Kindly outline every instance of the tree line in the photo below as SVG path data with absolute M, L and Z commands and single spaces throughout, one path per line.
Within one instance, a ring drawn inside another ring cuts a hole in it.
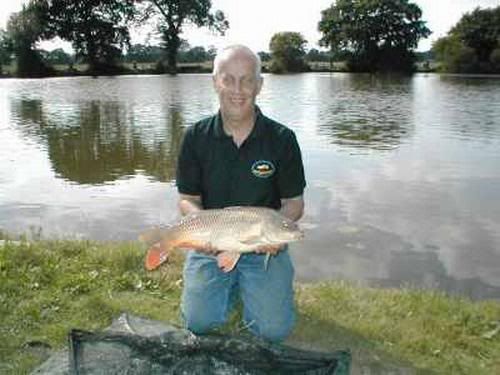
M 15 62 L 17 76 L 41 76 L 53 74 L 51 66 L 57 64 L 67 64 L 84 63 L 88 65 L 88 73 L 102 74 L 119 72 L 121 62 L 138 63 L 156 63 L 156 71 L 173 73 L 177 72 L 177 63 L 211 61 L 214 57 L 216 52 L 214 48 L 192 47 L 180 37 L 186 24 L 207 27 L 221 34 L 227 30 L 229 23 L 221 11 L 213 11 L 210 0 L 128 0 L 124 1 L 112 0 L 91 0 L 83 2 L 77 2 L 65 0 L 31 0 L 25 4 L 20 12 L 14 13 L 10 16 L 6 30 L 0 30 L 0 66 Z M 130 28 L 139 27 L 145 23 L 152 24 L 161 39 L 160 45 L 130 45 Z M 75 55 L 70 55 L 63 50 L 45 51 L 36 48 L 37 42 L 58 37 L 71 43 Z M 301 44 L 298 49 L 292 46 L 292 51 L 299 54 L 299 59 L 313 59 L 317 61 L 330 61 L 329 53 L 313 49 L 306 54 Z M 258 53 L 266 63 L 271 59 L 270 54 L 265 52 Z M 290 66 L 290 70 L 302 69 L 307 66 L 302 63 L 296 66 Z M 281 63 L 272 66 L 282 67 Z M 284 70 L 277 67 L 276 71 Z
M 165 49 L 160 46 L 139 44 L 133 44 L 128 47 L 125 53 L 119 56 L 117 61 L 124 63 L 156 63 L 161 60 L 165 59 Z M 216 52 L 215 47 L 210 47 L 206 49 L 202 46 L 191 47 L 188 43 L 183 43 L 177 54 L 177 62 L 182 63 L 202 63 L 214 59 Z M 50 65 L 64 65 L 77 64 L 79 60 L 76 55 L 66 52 L 63 48 L 58 48 L 51 51 L 40 49 L 36 50 L 41 56 L 43 61 Z
M 174 74 L 178 71 L 178 62 L 199 62 L 212 60 L 215 53 L 214 48 L 191 47 L 180 37 L 187 26 L 206 27 L 222 35 L 229 29 L 229 21 L 221 10 L 213 10 L 211 0 L 29 0 L 19 12 L 11 14 L 5 30 L 0 30 L 0 67 L 15 60 L 17 76 L 41 76 L 49 74 L 50 64 L 60 63 L 85 62 L 88 66 L 88 74 L 115 73 L 122 62 L 156 62 L 160 70 Z M 344 61 L 348 71 L 361 72 L 413 72 L 418 55 L 414 52 L 420 40 L 432 34 L 424 22 L 420 7 L 408 0 L 338 0 L 322 11 L 318 27 L 321 34 L 319 45 L 328 51 L 306 48 L 308 42 L 300 33 L 289 31 L 276 33 L 270 38 L 269 52 L 258 52 L 270 72 L 280 73 L 308 71 L 310 61 Z M 447 36 L 438 40 L 433 46 L 432 53 L 441 63 L 442 68 L 449 71 L 473 71 L 496 72 L 500 61 L 499 42 L 500 14 L 499 7 L 495 9 L 478 9 L 464 15 Z M 162 41 L 158 46 L 130 44 L 130 30 L 146 24 L 151 25 Z M 70 42 L 76 55 L 70 57 L 63 50 L 41 51 L 36 49 L 37 42 L 55 37 Z

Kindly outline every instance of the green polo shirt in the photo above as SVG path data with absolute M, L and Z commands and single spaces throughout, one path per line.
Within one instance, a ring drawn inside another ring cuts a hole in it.
M 201 195 L 203 208 L 207 209 L 231 206 L 265 206 L 278 209 L 281 205 L 280 199 L 291 198 L 302 195 L 306 185 L 300 149 L 293 131 L 267 117 L 256 106 L 256 123 L 251 133 L 241 146 L 237 147 L 232 138 L 224 132 L 220 112 L 216 115 L 202 120 L 188 128 L 184 136 L 178 160 L 176 180 L 179 193 L 191 195 Z

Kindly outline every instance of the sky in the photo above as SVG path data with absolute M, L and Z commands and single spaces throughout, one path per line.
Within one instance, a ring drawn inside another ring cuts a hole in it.
M 235 43 L 245 44 L 256 51 L 268 51 L 271 37 L 277 32 L 288 31 L 300 32 L 308 42 L 308 48 L 318 48 L 318 41 L 322 36 L 316 29 L 321 16 L 321 10 L 328 8 L 335 0 L 212 0 L 213 9 L 223 10 L 230 23 L 230 28 L 224 37 L 214 34 L 206 29 L 186 28 L 182 38 L 186 39 L 191 46 L 212 46 L 219 48 L 225 45 Z M 420 42 L 417 50 L 422 51 L 430 49 L 432 42 L 446 34 L 465 12 L 471 11 L 477 7 L 483 8 L 500 6 L 500 0 L 413 0 L 423 11 L 422 19 L 427 22 L 427 26 L 433 33 L 430 37 Z M 26 0 L 0 0 L 0 28 L 5 28 L 10 13 L 18 11 Z M 149 32 L 147 29 L 132 31 L 132 43 L 143 43 L 147 41 Z M 65 44 L 60 41 L 43 43 L 40 47 L 49 50 L 59 47 L 70 49 L 69 44 Z M 152 44 L 156 38 L 151 36 L 149 40 Z

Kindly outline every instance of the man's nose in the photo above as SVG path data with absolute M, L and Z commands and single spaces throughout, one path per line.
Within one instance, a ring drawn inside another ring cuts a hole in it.
M 236 80 L 234 86 L 234 90 L 236 93 L 240 93 L 242 90 L 242 85 L 240 81 Z

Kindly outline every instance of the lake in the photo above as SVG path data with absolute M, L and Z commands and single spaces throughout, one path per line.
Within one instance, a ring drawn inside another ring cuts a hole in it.
M 311 73 L 285 76 L 267 75 L 258 103 L 264 113 L 294 129 L 301 146 L 308 185 L 305 192 L 306 214 L 302 220 L 307 239 L 292 246 L 298 281 L 345 279 L 378 286 L 413 286 L 439 289 L 477 299 L 500 298 L 500 77 L 418 74 L 412 77 L 381 77 L 359 74 L 331 73 Z M 31 80 L 0 79 L 0 231 L 46 238 L 87 238 L 101 240 L 130 240 L 149 227 L 177 219 L 175 179 L 176 158 L 184 128 L 217 110 L 217 101 L 212 89 L 211 75 L 78 77 Z

